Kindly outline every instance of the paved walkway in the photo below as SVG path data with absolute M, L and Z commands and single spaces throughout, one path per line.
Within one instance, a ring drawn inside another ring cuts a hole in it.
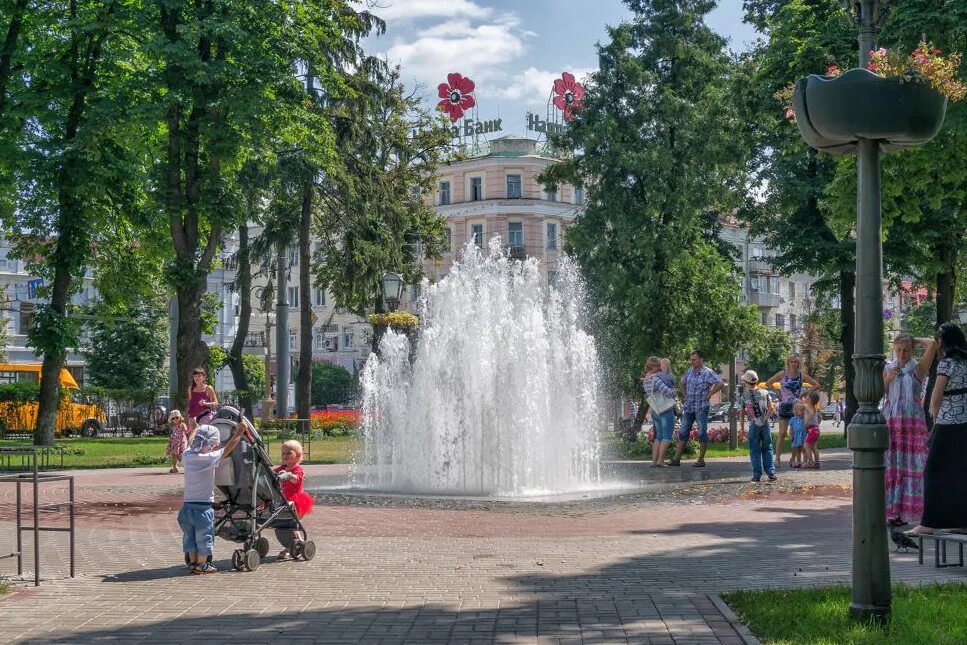
M 0 601 L 0 641 L 32 643 L 142 642 L 347 643 L 594 643 L 737 644 L 755 641 L 719 599 L 718 593 L 735 588 L 804 586 L 848 581 L 850 544 L 849 468 L 845 450 L 827 453 L 822 472 L 782 471 L 779 486 L 741 482 L 742 460 L 711 461 L 703 480 L 688 466 L 672 475 L 629 464 L 645 480 L 673 477 L 661 487 L 611 503 L 461 508 L 410 506 L 386 499 L 361 506 L 318 504 L 306 524 L 320 551 L 311 563 L 278 562 L 270 555 L 256 572 L 234 573 L 228 561 L 233 545 L 219 540 L 216 545 L 219 574 L 205 577 L 185 575 L 175 514 L 179 503 L 179 477 L 150 469 L 77 472 L 79 577 L 67 579 L 66 536 L 52 533 L 42 537 L 42 584 L 38 589 L 14 579 L 15 593 Z M 915 553 L 891 555 L 894 578 L 914 582 L 967 579 L 963 570 L 918 567 Z M 0 554 L 13 548 L 12 485 L 0 485 Z M 310 484 L 325 485 L 345 473 L 342 466 L 309 466 Z M 44 499 L 59 500 L 64 492 L 52 484 Z M 0 560 L 0 572 L 14 572 L 12 560 Z

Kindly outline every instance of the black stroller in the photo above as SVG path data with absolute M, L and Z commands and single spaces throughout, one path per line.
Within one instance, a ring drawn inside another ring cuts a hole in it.
M 314 542 L 307 539 L 294 539 L 293 532 L 299 530 L 304 538 L 308 535 L 292 504 L 285 499 L 262 440 L 254 427 L 235 407 L 227 405 L 221 407 L 209 424 L 219 429 L 221 443 L 225 443 L 240 423 L 247 427 L 237 448 L 219 463 L 214 482 L 226 499 L 213 504 L 216 515 L 215 534 L 221 538 L 242 544 L 232 555 L 233 569 L 249 571 L 256 570 L 269 551 L 269 540 L 261 533 L 266 529 L 274 529 L 276 538 L 296 561 L 308 561 L 313 559 L 316 549 Z

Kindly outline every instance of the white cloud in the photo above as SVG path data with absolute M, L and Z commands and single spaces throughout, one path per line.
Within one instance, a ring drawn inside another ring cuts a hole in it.
M 492 9 L 484 7 L 470 0 L 379 0 L 377 6 L 372 9 L 373 13 L 388 22 L 412 20 L 430 17 L 440 17 L 444 18 L 465 17 L 479 19 L 490 17 Z
M 531 105 L 543 105 L 547 100 L 553 88 L 554 79 L 560 78 L 563 71 L 570 71 L 579 82 L 583 82 L 585 77 L 594 70 L 587 68 L 572 68 L 564 66 L 559 70 L 544 70 L 533 67 L 528 67 L 496 94 L 500 98 L 525 103 Z

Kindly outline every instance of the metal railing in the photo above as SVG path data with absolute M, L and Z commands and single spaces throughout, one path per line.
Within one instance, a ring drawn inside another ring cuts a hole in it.
M 9 456 L 18 455 L 31 456 L 32 472 L 0 475 L 0 482 L 12 482 L 16 484 L 16 552 L 0 555 L 0 558 L 17 558 L 17 576 L 23 576 L 23 532 L 33 532 L 34 586 L 40 586 L 40 532 L 69 532 L 69 555 L 70 577 L 75 577 L 75 489 L 73 476 L 41 473 L 38 470 L 37 450 L 30 448 L 1 448 L 0 455 Z M 40 504 L 40 484 L 67 480 L 69 490 L 68 501 L 44 504 Z M 69 525 L 66 527 L 40 526 L 40 511 L 60 510 L 69 509 Z M 22 488 L 24 484 L 32 484 L 32 525 L 23 525 L 23 493 Z
M 271 419 L 269 431 L 263 428 L 258 429 L 267 453 L 272 443 L 271 433 L 276 435 L 276 441 L 284 441 L 288 439 L 280 437 L 283 433 L 299 440 L 303 447 L 304 455 L 304 461 L 309 462 L 311 458 L 311 446 L 312 436 L 310 419 L 296 419 L 288 418 L 284 419 Z
M 36 461 L 39 470 L 46 470 L 51 469 L 52 455 L 55 462 L 59 461 L 59 469 L 63 470 L 64 466 L 65 446 L 54 446 L 11 448 L 0 448 L 0 472 L 9 471 L 26 471 L 31 470 L 31 462 Z M 19 465 L 15 467 L 15 461 L 19 461 Z M 32 438 L 32 435 L 27 435 L 27 438 Z

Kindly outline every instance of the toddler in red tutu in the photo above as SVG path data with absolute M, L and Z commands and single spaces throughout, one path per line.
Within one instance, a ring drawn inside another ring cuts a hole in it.
M 300 519 L 304 517 L 310 513 L 315 499 L 303 490 L 304 474 L 300 464 L 303 457 L 303 449 L 300 442 L 296 440 L 288 440 L 283 443 L 281 449 L 281 456 L 282 464 L 274 469 L 280 482 L 282 491 L 286 499 L 294 504 L 296 512 Z M 298 531 L 293 531 L 293 539 L 304 540 L 304 536 Z M 283 559 L 289 555 L 285 550 L 279 557 Z

